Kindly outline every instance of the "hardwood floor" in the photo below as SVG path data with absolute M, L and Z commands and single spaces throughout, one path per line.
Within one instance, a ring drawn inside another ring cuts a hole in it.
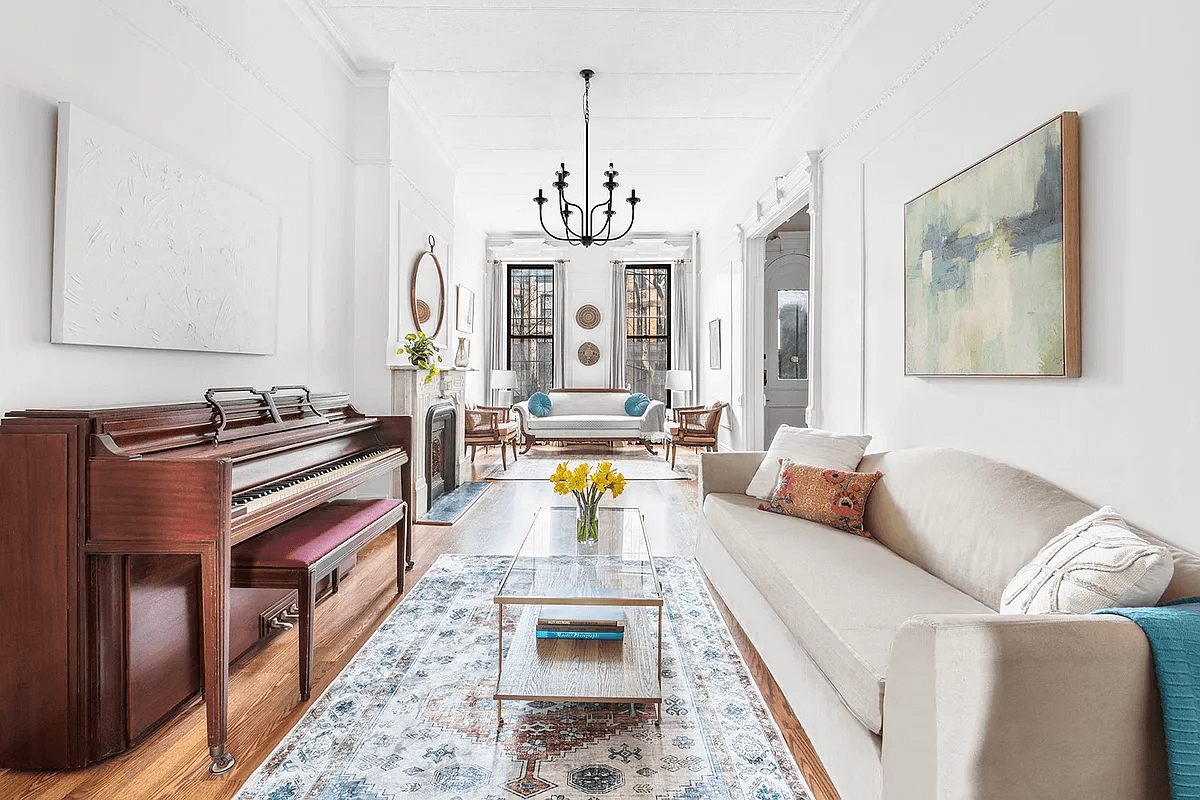
M 0 771 L 0 798 L 50 800 L 195 798 L 199 800 L 229 799 L 305 712 L 308 704 L 299 704 L 296 630 L 275 635 L 230 669 L 230 748 L 239 761 L 232 772 L 219 777 L 209 776 L 204 709 L 200 697 L 129 753 L 80 770 L 32 772 Z M 394 539 L 384 536 L 360 553 L 358 564 L 341 585 L 341 595 L 318 607 L 315 621 L 316 655 L 313 666 L 313 701 L 323 692 L 401 599 L 394 591 Z M 407 575 L 406 590 L 411 588 L 441 553 L 514 554 L 539 505 L 563 503 L 546 481 L 494 481 L 483 497 L 453 526 L 417 525 L 414 531 L 415 568 Z M 665 555 L 693 555 L 698 517 L 695 480 L 630 481 L 617 504 L 642 508 L 653 552 Z M 817 800 L 837 800 L 837 794 L 809 740 L 764 664 L 721 600 L 716 601 L 749 668 Z M 496 450 L 481 454 L 463 480 L 482 474 L 500 457 Z M 679 461 L 695 475 L 696 453 L 680 450 Z M 564 457 L 597 459 L 570 451 L 564 450 Z

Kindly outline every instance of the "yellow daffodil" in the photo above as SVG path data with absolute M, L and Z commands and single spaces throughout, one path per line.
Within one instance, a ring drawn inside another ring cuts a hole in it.
M 619 473 L 614 473 L 612 479 L 611 486 L 612 496 L 615 498 L 619 496 L 624 490 L 626 481 L 625 477 Z
M 571 473 L 568 462 L 561 462 L 549 480 L 556 482 L 567 481 Z
M 562 480 L 558 481 L 554 481 L 554 491 L 559 494 L 564 495 L 568 494 L 571 490 L 567 480 Z
M 569 486 L 571 491 L 584 491 L 587 487 L 590 466 L 585 463 L 581 463 L 571 474 L 569 480 Z

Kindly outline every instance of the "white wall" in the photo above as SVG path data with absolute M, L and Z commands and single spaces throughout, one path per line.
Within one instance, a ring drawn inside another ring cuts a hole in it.
M 1199 373 L 1191 356 L 1195 299 L 1200 293 L 1194 193 L 1200 171 L 1194 149 L 1200 138 L 1200 94 L 1197 89 L 1200 4 L 1164 1 L 1098 4 L 1089 0 L 978 2 L 971 0 L 932 0 L 923 3 L 873 2 L 857 24 L 856 34 L 748 171 L 746 187 L 728 209 L 706 224 L 705 274 L 725 272 L 737 246 L 718 245 L 714 260 L 706 240 L 727 241 L 730 225 L 745 218 L 772 177 L 798 164 L 805 150 L 823 146 L 823 192 L 818 209 L 823 275 L 823 358 L 817 385 L 827 428 L 868 431 L 880 449 L 926 445 L 950 445 L 991 455 L 1042 475 L 1095 504 L 1112 503 L 1136 524 L 1184 546 L 1200 550 L 1200 535 L 1184 510 L 1184 494 L 1161 473 L 1200 444 L 1200 417 L 1193 408 Z M 1074 380 L 916 378 L 903 376 L 902 203 L 1065 109 L 1080 112 L 1082 147 L 1083 378 Z M 705 309 L 723 308 L 724 292 L 706 281 Z M 719 392 L 722 382 L 709 375 L 703 391 Z
M 179 5 L 121 0 L 5 0 L 0 10 L 0 200 L 0 409 L 200 399 L 207 386 L 305 383 L 320 389 L 351 388 L 351 363 L 344 356 L 350 346 L 352 237 L 351 81 L 284 0 L 215 0 Z M 278 349 L 273 357 L 49 344 L 56 103 L 68 100 L 267 202 L 282 215 L 281 266 Z
M 449 300 L 447 308 L 450 333 L 449 349 L 446 354 L 447 363 L 452 363 L 461 336 L 467 338 L 470 344 L 469 368 L 477 371 L 467 373 L 466 394 L 468 403 L 490 405 L 492 399 L 485 396 L 486 370 L 491 368 L 489 364 L 485 320 L 484 271 L 487 258 L 485 234 L 461 208 L 457 190 L 455 200 L 455 220 L 453 250 L 454 258 L 448 283 Z M 474 328 L 472 333 L 465 333 L 455 328 L 457 309 L 457 285 L 462 285 L 474 293 Z

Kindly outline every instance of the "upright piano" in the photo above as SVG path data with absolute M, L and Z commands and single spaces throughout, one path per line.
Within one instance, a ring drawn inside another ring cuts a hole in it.
M 251 647 L 264 632 L 263 616 L 286 605 L 286 590 L 230 588 L 230 548 L 371 479 L 391 477 L 395 492 L 413 508 L 411 468 L 412 417 L 363 415 L 340 393 L 312 393 L 303 387 L 276 387 L 265 391 L 238 387 L 210 390 L 204 402 L 102 409 L 32 410 L 8 413 L 0 422 L 0 693 L 5 705 L 0 730 L 0 766 L 10 768 L 76 768 L 131 748 L 203 690 L 214 773 L 232 762 L 226 749 L 228 662 Z M 405 560 L 411 568 L 411 515 L 405 516 Z

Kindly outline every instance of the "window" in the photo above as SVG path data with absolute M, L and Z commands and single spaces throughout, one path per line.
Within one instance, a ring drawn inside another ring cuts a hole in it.
M 652 399 L 666 401 L 666 373 L 670 366 L 670 266 L 628 266 L 626 270 L 626 382 L 631 392 L 642 392 Z
M 514 391 L 514 403 L 526 400 L 535 392 L 553 389 L 553 267 L 547 266 L 510 266 L 508 276 L 509 317 L 508 342 L 508 368 L 514 371 L 517 387 Z
M 778 372 L 780 380 L 808 380 L 808 290 L 780 290 L 777 295 L 778 317 Z

